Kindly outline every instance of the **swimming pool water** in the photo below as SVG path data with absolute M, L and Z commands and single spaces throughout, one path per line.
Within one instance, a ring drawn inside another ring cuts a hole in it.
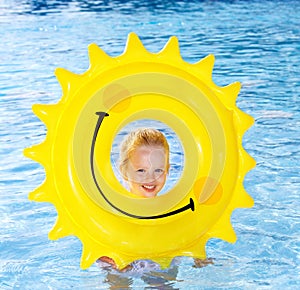
M 71 1 L 55 0 L 32 1 L 2 0 L 0 4 L 0 30 L 1 34 L 0 51 L 0 195 L 0 252 L 0 289 L 232 289 L 300 289 L 300 213 L 300 104 L 299 100 L 300 84 L 299 64 L 300 60 L 300 1 L 293 0 L 269 1 L 207 1 L 164 1 L 160 0 L 150 1 Z M 178 267 L 163 272 L 120 274 L 93 266 L 84 271 L 79 268 L 81 244 L 74 236 L 50 242 L 46 236 L 57 218 L 55 209 L 51 204 L 30 202 L 27 198 L 28 194 L 44 180 L 44 168 L 22 156 L 22 149 L 45 139 L 45 126 L 31 113 L 31 105 L 35 103 L 54 103 L 60 99 L 61 91 L 53 72 L 56 67 L 63 67 L 76 73 L 83 73 L 88 67 L 87 45 L 94 42 L 112 56 L 121 54 L 125 46 L 127 34 L 132 31 L 137 32 L 148 51 L 158 52 L 172 34 L 178 36 L 182 57 L 189 62 L 195 62 L 212 52 L 216 56 L 213 80 L 221 86 L 238 81 L 243 85 L 237 101 L 239 107 L 254 117 L 257 123 L 244 135 L 244 146 L 257 162 L 256 168 L 247 174 L 244 184 L 246 189 L 255 200 L 255 206 L 250 209 L 237 209 L 232 216 L 232 223 L 239 239 L 234 245 L 213 238 L 207 245 L 207 253 L 215 263 L 199 269 L 194 268 L 192 258 L 182 258 Z

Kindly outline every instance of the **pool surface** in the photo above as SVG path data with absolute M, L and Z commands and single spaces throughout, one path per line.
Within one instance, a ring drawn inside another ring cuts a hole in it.
M 300 1 L 293 0 L 269 1 L 208 1 L 158 1 L 120 1 L 77 1 L 49 0 L 33 1 L 2 0 L 0 4 L 0 155 L 0 254 L 0 289 L 271 289 L 300 289 L 300 70 Z M 108 268 L 99 268 L 95 263 L 87 270 L 80 270 L 79 265 L 82 247 L 81 243 L 76 237 L 68 237 L 55 241 L 48 240 L 48 233 L 56 219 L 56 211 L 52 204 L 28 201 L 28 193 L 44 182 L 44 167 L 22 156 L 23 149 L 44 140 L 46 132 L 44 125 L 30 110 L 33 103 L 55 103 L 61 98 L 61 89 L 53 73 L 56 67 L 63 67 L 75 73 L 83 73 L 88 67 L 87 45 L 95 42 L 111 56 L 117 56 L 123 52 L 127 37 L 130 31 L 137 33 L 148 50 L 154 52 L 160 51 L 171 35 L 178 36 L 182 58 L 193 63 L 212 53 L 216 58 L 213 79 L 220 87 L 239 80 L 243 85 L 237 101 L 239 107 L 256 119 L 255 125 L 245 134 L 243 141 L 245 149 L 257 160 L 257 167 L 248 173 L 244 182 L 245 189 L 256 200 L 253 209 L 236 209 L 231 218 L 238 240 L 234 245 L 214 238 L 207 243 L 207 253 L 213 262 L 202 268 L 194 268 L 192 258 L 180 258 L 167 270 L 140 271 L 122 274 Z

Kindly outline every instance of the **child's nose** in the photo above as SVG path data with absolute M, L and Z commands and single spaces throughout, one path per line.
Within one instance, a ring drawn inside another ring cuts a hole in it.
M 146 176 L 145 181 L 149 183 L 154 182 L 156 178 L 154 170 L 152 173 L 152 171 L 148 171 L 150 172 L 147 172 Z

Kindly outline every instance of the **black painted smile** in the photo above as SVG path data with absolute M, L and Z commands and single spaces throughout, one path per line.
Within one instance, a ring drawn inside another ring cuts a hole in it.
M 194 202 L 192 198 L 190 198 L 190 203 L 180 208 L 170 212 L 163 214 L 151 216 L 141 216 L 130 213 L 123 210 L 118 207 L 111 202 L 103 192 L 100 187 L 96 179 L 95 173 L 94 170 L 94 153 L 95 145 L 98 133 L 103 120 L 106 117 L 110 115 L 105 112 L 96 112 L 96 113 L 99 117 L 96 125 L 92 141 L 90 155 L 90 163 L 91 171 L 93 178 L 95 184 L 99 192 L 107 203 L 116 210 L 125 215 L 133 218 L 142 219 L 157 219 L 166 217 L 177 214 L 190 209 L 194 212 Z

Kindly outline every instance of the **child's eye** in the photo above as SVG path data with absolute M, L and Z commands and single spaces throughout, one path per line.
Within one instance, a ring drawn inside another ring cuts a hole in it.
M 155 172 L 158 173 L 163 173 L 165 171 L 162 169 L 156 169 Z
M 135 172 L 140 173 L 145 173 L 145 169 L 139 169 Z

